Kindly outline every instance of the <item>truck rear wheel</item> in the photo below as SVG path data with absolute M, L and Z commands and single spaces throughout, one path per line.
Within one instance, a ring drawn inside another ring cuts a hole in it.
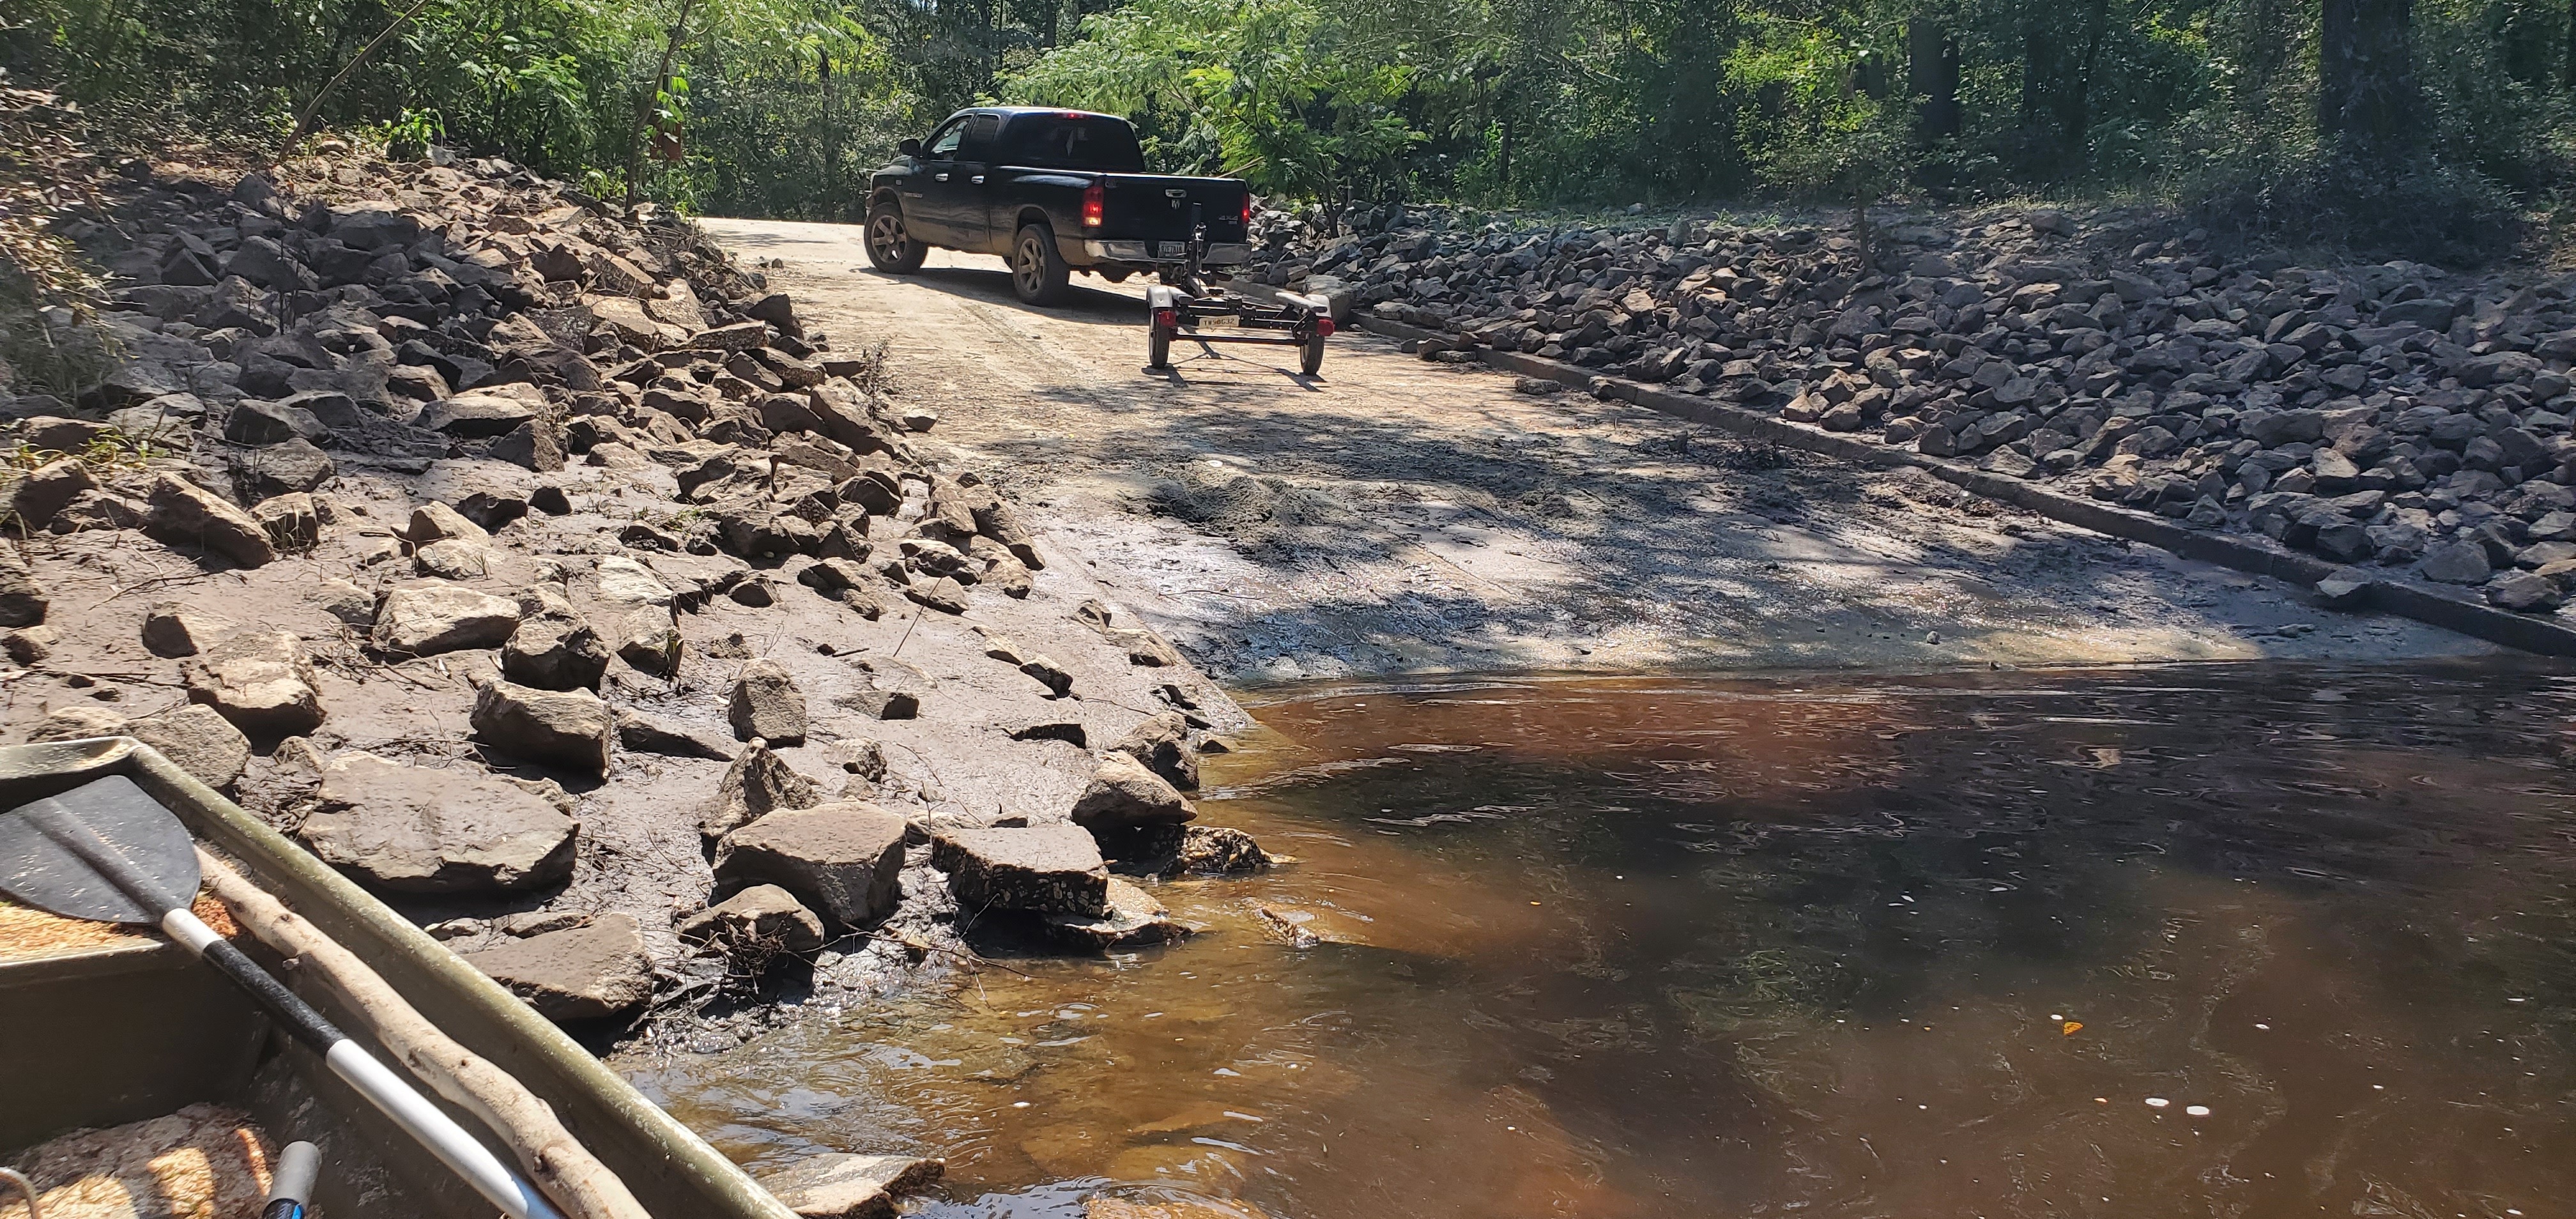
M 878 270 L 893 274 L 908 274 L 918 270 L 923 264 L 927 251 L 924 245 L 908 235 L 899 204 L 892 200 L 882 200 L 871 207 L 865 232 L 865 247 L 871 263 Z
M 1070 269 L 1058 249 L 1051 228 L 1042 224 L 1031 224 L 1021 228 L 1015 238 L 1009 260 L 1013 290 L 1018 299 L 1029 305 L 1050 305 L 1061 299 L 1068 284 Z

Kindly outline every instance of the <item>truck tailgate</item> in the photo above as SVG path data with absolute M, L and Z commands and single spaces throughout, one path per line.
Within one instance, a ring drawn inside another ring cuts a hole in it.
M 1244 214 L 1248 188 L 1240 181 L 1227 179 L 1129 174 L 1102 174 L 1104 212 L 1103 225 L 1085 235 L 1110 240 L 1142 240 L 1154 242 L 1186 242 L 1191 236 L 1191 204 L 1197 204 L 1211 243 L 1242 243 L 1245 239 Z

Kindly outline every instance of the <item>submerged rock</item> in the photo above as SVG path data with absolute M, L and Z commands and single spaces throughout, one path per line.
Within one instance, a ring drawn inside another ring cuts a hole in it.
M 937 1182 L 944 1170 L 944 1161 L 906 1156 L 830 1153 L 804 1158 L 791 1167 L 758 1177 L 758 1183 L 790 1210 L 805 1219 L 892 1219 L 895 1197 L 919 1191 Z
M 1107 882 L 1104 913 L 1097 915 L 1047 914 L 1044 921 L 1052 934 L 1075 945 L 1099 951 L 1164 943 L 1188 937 L 1194 930 L 1170 918 L 1168 908 L 1150 893 L 1126 880 L 1112 876 Z

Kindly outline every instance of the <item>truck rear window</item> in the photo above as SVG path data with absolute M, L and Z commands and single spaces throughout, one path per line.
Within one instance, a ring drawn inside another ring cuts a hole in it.
M 1104 116 L 1069 116 L 1045 114 L 1025 114 L 1012 117 L 1002 135 L 999 159 L 1002 163 L 1044 168 L 1083 169 L 1123 173 L 1143 172 L 1145 166 L 1132 128 L 1122 120 Z

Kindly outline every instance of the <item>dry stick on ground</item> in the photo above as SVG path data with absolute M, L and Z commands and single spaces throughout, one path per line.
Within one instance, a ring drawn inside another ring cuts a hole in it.
M 272 165 L 284 158 L 310 132 L 324 102 L 340 85 L 401 27 L 428 5 L 432 0 L 415 0 L 412 5 L 388 24 L 368 43 L 328 82 L 310 100 L 289 135 L 268 162 Z
M 463 1047 L 432 1025 L 360 959 L 201 847 L 197 855 L 211 890 L 241 924 L 276 951 L 304 960 L 334 988 L 386 1051 L 445 1098 L 469 1110 L 504 1141 L 547 1195 L 572 1219 L 650 1219 L 623 1183 L 564 1128 L 550 1107 L 511 1075 Z

